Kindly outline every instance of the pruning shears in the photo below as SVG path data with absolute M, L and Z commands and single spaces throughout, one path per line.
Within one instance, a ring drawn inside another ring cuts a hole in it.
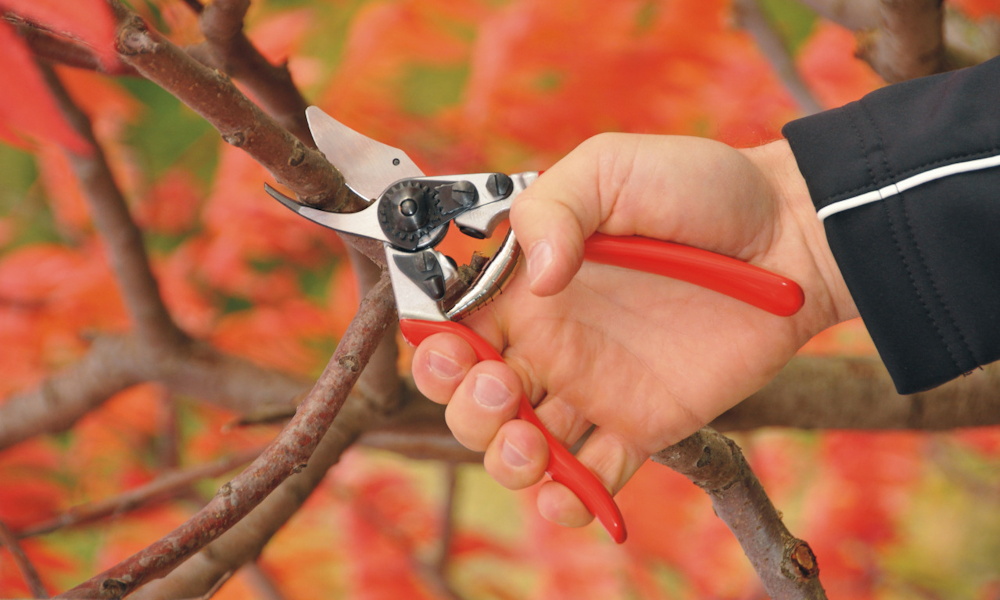
M 316 145 L 342 173 L 350 190 L 372 203 L 356 213 L 334 213 L 304 206 L 265 184 L 267 193 L 301 216 L 336 231 L 376 239 L 384 244 L 388 268 L 398 309 L 400 331 L 409 344 L 417 345 L 432 334 L 446 332 L 460 336 L 473 347 L 479 360 L 504 360 L 500 352 L 459 321 L 497 296 L 517 269 L 520 252 L 514 233 L 509 231 L 499 248 L 469 286 L 460 282 L 454 261 L 435 249 L 453 224 L 463 234 L 479 239 L 491 238 L 497 226 L 507 218 L 513 200 L 538 177 L 537 171 L 513 174 L 493 173 L 426 176 L 403 151 L 375 141 L 341 124 L 315 106 L 305 112 Z M 693 283 L 727 295 L 780 316 L 791 316 L 803 305 L 803 291 L 794 281 L 742 261 L 692 247 L 639 237 L 615 237 L 595 233 L 586 243 L 585 260 L 649 272 Z M 539 420 L 526 396 L 521 397 L 517 417 L 538 426 L 548 443 L 550 459 L 546 471 L 552 479 L 567 486 L 599 520 L 618 543 L 625 541 L 626 529 L 622 515 L 608 490 Z

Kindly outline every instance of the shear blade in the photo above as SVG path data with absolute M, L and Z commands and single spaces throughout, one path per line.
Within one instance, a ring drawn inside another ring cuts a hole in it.
M 403 151 L 384 144 L 359 133 L 341 123 L 315 106 L 309 106 L 306 111 L 307 120 L 314 140 L 329 162 L 342 173 L 349 188 L 366 199 L 377 199 L 388 186 L 401 179 L 425 175 Z

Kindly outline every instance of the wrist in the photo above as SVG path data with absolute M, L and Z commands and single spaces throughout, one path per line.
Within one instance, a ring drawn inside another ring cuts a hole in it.
M 805 336 L 810 337 L 830 326 L 858 316 L 858 312 L 828 243 L 824 227 L 817 215 L 806 185 L 787 140 L 782 139 L 744 152 L 762 173 L 772 191 L 776 214 L 774 233 L 770 252 L 778 262 L 787 263 L 789 276 L 798 277 L 807 297 L 807 303 L 801 315 Z

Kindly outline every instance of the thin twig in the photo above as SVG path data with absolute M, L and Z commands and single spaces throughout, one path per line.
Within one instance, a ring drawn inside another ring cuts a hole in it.
M 804 114 L 812 114 L 820 112 L 823 108 L 800 75 L 790 52 L 771 22 L 761 9 L 759 0 L 735 0 L 733 7 L 737 16 L 738 23 L 751 34 L 760 50 L 768 60 L 783 83 Z
M 136 75 L 135 71 L 117 60 L 112 65 L 102 60 L 90 48 L 67 37 L 55 34 L 24 19 L 8 13 L 6 17 L 15 27 L 17 32 L 36 56 L 48 62 L 119 76 L 132 76 Z
M 770 597 L 776 600 L 821 600 L 827 598 L 818 578 L 819 570 L 814 554 L 806 542 L 796 538 L 789 532 L 738 448 L 733 441 L 710 429 L 705 428 L 655 455 L 652 459 L 685 475 L 709 495 L 716 513 L 734 534 L 756 571 Z
M 17 532 L 19 539 L 46 534 L 63 528 L 78 526 L 111 516 L 115 516 L 150 505 L 155 502 L 170 499 L 187 490 L 197 481 L 221 475 L 249 462 L 261 454 L 263 448 L 259 448 L 240 452 L 217 461 L 183 470 L 165 473 L 149 483 L 103 500 L 70 508 L 64 513 L 53 519 L 24 528 Z
M 452 462 L 445 462 L 443 466 L 444 470 L 444 488 L 445 498 L 441 508 L 439 544 L 438 552 L 435 564 L 435 569 L 440 577 L 446 580 L 451 559 L 452 546 L 455 530 L 455 515 L 459 476 L 458 465 Z
M 88 156 L 69 154 L 71 165 L 80 182 L 96 227 L 108 250 L 115 276 L 136 332 L 146 343 L 163 348 L 171 348 L 186 344 L 189 338 L 174 322 L 162 299 L 157 281 L 152 271 L 142 232 L 131 215 L 125 199 L 112 174 L 104 154 L 93 133 L 89 119 L 72 100 L 51 68 L 43 66 L 42 71 L 63 113 L 79 134 L 91 143 L 93 150 Z
M 306 102 L 300 91 L 294 84 L 287 64 L 272 65 L 251 42 L 244 32 L 244 18 L 250 4 L 250 0 L 216 0 L 206 6 L 200 15 L 199 23 L 205 38 L 204 53 L 197 48 L 190 49 L 191 53 L 211 67 L 224 72 L 243 83 L 252 95 L 277 122 L 308 146 L 315 147 L 305 116 Z
M 33 596 L 37 598 L 49 598 L 48 593 L 36 569 L 21 546 L 17 538 L 10 530 L 4 522 L 0 521 L 0 546 L 6 547 L 10 553 L 15 564 L 21 573 Z
M 253 511 L 223 535 L 168 575 L 138 590 L 134 596 L 135 600 L 154 599 L 196 594 L 227 571 L 235 569 L 256 558 L 277 530 L 293 516 L 324 477 L 328 469 L 338 462 L 344 451 L 355 442 L 363 432 L 380 426 L 388 416 L 399 414 L 400 407 L 411 398 L 401 393 L 395 359 L 395 311 L 384 314 L 382 339 L 352 391 L 350 398 L 302 471 L 286 480 Z M 389 291 L 384 278 L 370 284 L 362 282 L 363 288 L 380 289 L 390 307 Z M 385 379 L 381 384 L 371 384 L 372 379 Z M 358 313 L 368 309 L 362 304 Z

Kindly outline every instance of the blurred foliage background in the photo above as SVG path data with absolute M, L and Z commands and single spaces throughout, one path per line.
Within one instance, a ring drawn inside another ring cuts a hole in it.
M 618 131 L 706 136 L 744 147 L 776 139 L 784 123 L 802 115 L 769 61 L 739 24 L 727 0 L 469 0 L 257 0 L 246 21 L 250 38 L 272 61 L 286 61 L 309 101 L 373 138 L 405 149 L 427 173 L 544 169 L 593 133 Z M 536 517 L 532 492 L 511 493 L 496 486 L 478 466 L 416 461 L 378 451 L 353 449 L 260 557 L 256 572 L 242 571 L 216 594 L 218 598 L 348 598 L 365 600 L 444 597 L 425 574 L 440 559 L 439 534 L 446 520 L 455 519 L 446 579 L 462 598 L 679 598 L 762 598 L 754 573 L 700 489 L 664 468 L 648 464 L 619 496 L 632 535 L 628 544 L 616 548 L 597 525 L 580 530 L 559 530 Z M 72 95 L 85 109 L 142 226 L 166 302 L 185 330 L 229 352 L 297 374 L 317 376 L 353 314 L 358 295 L 341 244 L 333 235 L 293 216 L 262 193 L 270 175 L 172 96 L 147 81 L 59 68 Z M 831 598 L 872 599 L 1000 599 L 1000 433 L 985 428 L 951 434 L 760 431 L 736 436 L 793 533 L 809 541 L 820 561 L 822 579 Z M 0 148 L 0 397 L 40 384 L 46 374 L 81 357 L 93 333 L 120 331 L 128 324 L 108 263 L 64 154 L 54 144 L 33 140 Z M 66 433 L 33 439 L 0 453 L 0 520 L 16 531 L 154 479 L 166 467 L 198 464 L 262 445 L 274 436 L 278 426 L 231 427 L 236 416 L 185 397 L 171 397 L 155 385 L 143 385 L 116 396 Z M 186 519 L 223 481 L 205 480 L 185 494 L 91 524 L 26 539 L 23 545 L 51 591 L 64 589 L 140 549 Z M 791 0 L 767 0 L 761 4 L 810 91 L 823 107 L 839 106 L 883 84 L 854 56 L 855 36 Z M 195 14 L 180 0 L 132 0 L 133 7 L 179 45 L 200 40 Z M 804 350 L 813 353 L 872 353 L 862 327 L 853 323 L 826 333 Z M 0 550 L 0 597 L 29 593 L 5 550 Z M 956 3 L 973 21 L 995 19 L 997 5 Z M 451 473 L 458 475 L 453 498 L 448 494 Z

